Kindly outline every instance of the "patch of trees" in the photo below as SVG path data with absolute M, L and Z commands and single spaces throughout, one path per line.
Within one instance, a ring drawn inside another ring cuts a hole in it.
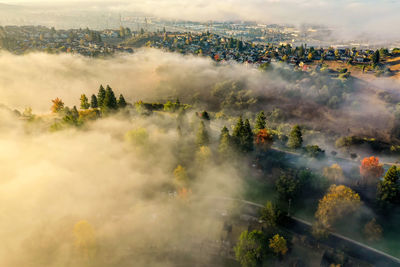
M 319 159 L 325 156 L 325 151 L 321 149 L 318 145 L 307 145 L 304 149 L 305 154 L 310 157 Z
M 245 88 L 245 84 L 240 82 L 234 81 L 225 81 L 216 84 L 212 90 L 211 95 L 214 99 L 209 102 L 214 102 L 214 108 L 220 110 L 226 109 L 230 110 L 243 110 L 247 109 L 252 105 L 254 105 L 258 101 L 257 97 L 253 95 L 252 91 Z
M 337 74 L 335 75 L 320 73 L 312 73 L 298 72 L 291 70 L 285 70 L 281 68 L 275 74 L 280 76 L 285 80 L 290 82 L 286 90 L 284 91 L 286 96 L 290 98 L 298 98 L 306 100 L 312 100 L 317 103 L 333 109 L 339 108 L 345 101 L 348 95 L 354 91 L 354 87 L 351 79 L 347 79 L 351 76 L 349 72 L 339 74 L 341 79 L 336 78 Z
M 284 202 L 282 204 L 290 202 L 300 206 L 304 200 L 309 199 L 317 199 L 321 197 L 321 192 L 323 192 L 328 188 L 329 184 L 328 180 L 324 177 L 316 174 L 306 169 L 301 169 L 297 170 L 293 169 L 289 169 L 281 174 L 275 184 L 279 199 Z
M 342 137 L 338 139 L 337 139 L 335 144 L 337 148 L 340 148 L 345 150 L 348 151 L 355 148 L 360 147 L 361 147 L 372 150 L 376 153 L 391 153 L 391 145 L 383 141 L 375 139 L 376 138 L 368 138 L 356 136 L 348 136 L 346 137 Z
M 285 237 L 279 234 L 272 234 L 263 232 L 259 230 L 254 230 L 250 232 L 246 230 L 247 231 L 242 232 L 239 238 L 238 242 L 234 248 L 236 258 L 243 267 L 252 267 L 261 266 L 263 262 L 268 258 L 276 257 L 280 258 L 284 256 L 288 251 L 288 245 Z
M 94 120 L 98 118 L 102 115 L 112 113 L 125 108 L 128 104 L 125 100 L 124 96 L 121 93 L 118 99 L 117 99 L 111 87 L 107 85 L 106 90 L 101 84 L 97 96 L 93 94 L 89 104 L 89 100 L 85 94 L 80 95 L 80 112 L 74 105 L 72 109 L 66 106 L 60 98 L 53 99 L 51 109 L 52 113 L 60 115 L 62 118 L 62 120 L 51 125 L 51 130 L 60 130 L 68 126 L 81 126 L 85 121 L 90 120 Z

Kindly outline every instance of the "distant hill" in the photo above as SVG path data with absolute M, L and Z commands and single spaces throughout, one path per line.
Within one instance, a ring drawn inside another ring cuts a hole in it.
M 12 5 L 8 4 L 0 3 L 0 11 L 11 10 L 22 9 L 22 6 Z

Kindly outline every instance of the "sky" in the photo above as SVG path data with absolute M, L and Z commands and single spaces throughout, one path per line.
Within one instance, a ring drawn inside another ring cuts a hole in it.
M 97 11 L 138 12 L 169 19 L 177 19 L 197 21 L 222 20 L 237 20 L 256 21 L 261 23 L 302 24 L 321 24 L 334 27 L 347 37 L 354 35 L 369 35 L 373 38 L 388 38 L 400 34 L 400 28 L 394 26 L 399 24 L 400 1 L 394 0 L 244 0 L 129 0 L 105 1 L 89 0 L 84 1 L 72 0 L 68 1 L 60 0 L 46 1 L 52 5 L 67 3 L 77 9 L 86 8 Z M 3 0 L 3 3 L 16 4 L 38 5 L 45 2 L 38 0 Z

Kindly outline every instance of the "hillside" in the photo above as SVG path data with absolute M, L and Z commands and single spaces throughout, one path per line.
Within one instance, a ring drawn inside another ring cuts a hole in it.
M 395 76 L 394 74 L 393 78 L 398 79 L 400 79 L 400 55 L 393 57 L 387 60 L 387 64 L 389 67 L 391 71 L 395 72 Z

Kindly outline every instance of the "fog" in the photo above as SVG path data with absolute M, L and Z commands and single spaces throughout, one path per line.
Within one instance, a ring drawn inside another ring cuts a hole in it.
M 387 139 L 393 119 L 393 111 L 388 104 L 378 97 L 379 92 L 386 91 L 394 92 L 400 87 L 399 83 L 386 78 L 375 79 L 367 82 L 356 79 L 347 86 L 353 89 L 351 93 L 344 92 L 337 95 L 343 99 L 338 109 L 331 109 L 317 103 L 321 95 L 327 94 L 324 82 L 319 80 L 319 74 L 314 74 L 307 78 L 300 78 L 299 73 L 285 69 L 284 63 L 274 65 L 275 72 L 262 72 L 252 67 L 230 62 L 223 64 L 217 64 L 207 58 L 167 53 L 153 49 L 137 50 L 133 55 L 120 55 L 107 59 L 95 59 L 65 54 L 55 55 L 40 53 L 31 53 L 24 56 L 16 56 L 4 52 L 0 53 L 0 103 L 12 108 L 22 111 L 27 107 L 31 107 L 35 113 L 47 113 L 50 109 L 52 99 L 61 98 L 67 106 L 79 105 L 79 97 L 83 92 L 87 95 L 96 94 L 100 84 L 109 85 L 118 93 L 123 93 L 128 102 L 133 103 L 140 100 L 153 102 L 180 99 L 184 102 L 217 111 L 219 110 L 218 103 L 215 93 L 217 87 L 225 82 L 236 82 L 243 91 L 239 91 L 235 101 L 245 101 L 250 98 L 258 99 L 255 104 L 240 106 L 254 111 L 271 110 L 276 107 L 284 111 L 289 119 L 295 122 L 303 122 L 317 129 L 329 130 L 346 135 L 351 133 L 371 135 L 378 134 Z M 376 133 L 376 128 L 381 129 L 381 133 Z M 332 88 L 330 94 L 337 94 Z M 236 109 L 236 116 L 242 111 Z M 230 88 L 236 85 L 226 84 Z
M 333 28 L 337 39 L 353 40 L 357 39 L 383 41 L 395 41 L 400 32 L 394 25 L 398 24 L 398 12 L 400 5 L 399 1 L 387 0 L 342 0 L 338 1 L 322 0 L 276 0 L 260 1 L 256 0 L 244 1 L 237 0 L 221 1 L 157 0 L 139 1 L 73 1 L 58 0 L 54 1 L 28 0 L 19 0 L 15 1 L 4 1 L 4 3 L 23 5 L 30 8 L 40 7 L 44 10 L 51 10 L 59 17 L 61 8 L 70 14 L 86 12 L 88 18 L 93 15 L 97 16 L 97 20 L 100 26 L 105 15 L 113 14 L 117 18 L 119 13 L 124 14 L 141 14 L 147 16 L 154 16 L 167 19 L 197 21 L 203 22 L 210 21 L 224 21 L 228 20 L 241 21 L 256 21 L 260 23 L 279 23 L 295 25 L 308 24 L 321 24 Z M 37 15 L 36 19 L 39 24 L 49 22 Z M 79 2 L 79 9 L 75 8 L 77 2 Z M 91 18 L 86 22 L 92 24 Z M 20 20 L 27 19 L 21 16 Z M 71 19 L 70 24 L 75 24 Z M 66 20 L 70 19 L 67 15 Z
M 52 132 L 48 130 L 54 115 L 49 115 L 51 100 L 59 96 L 67 106 L 79 105 L 79 95 L 96 93 L 100 84 L 109 84 L 117 94 L 123 93 L 128 102 L 133 103 L 140 100 L 165 102 L 166 98 L 173 100 L 179 97 L 182 103 L 194 104 L 196 111 L 214 101 L 211 94 L 216 85 L 224 81 L 242 82 L 244 89 L 259 100 L 249 110 L 269 110 L 278 106 L 293 116 L 288 121 L 341 132 L 350 125 L 355 128 L 362 124 L 360 132 L 385 126 L 391 119 L 390 112 L 376 94 L 380 84 L 386 83 L 377 81 L 368 91 L 361 87 L 350 98 L 357 98 L 358 106 L 344 105 L 335 111 L 311 101 L 287 97 L 287 92 L 296 89 L 307 94 L 307 83 L 289 82 L 274 74 L 265 73 L 251 67 L 234 63 L 218 64 L 209 59 L 144 49 L 130 55 L 121 55 L 108 59 L 95 59 L 66 54 L 58 55 L 35 53 L 20 56 L 0 53 L 0 100 L 8 109 L 2 108 L 0 115 L 0 173 L 0 215 L 0 266 L 87 266 L 88 262 L 79 257 L 82 247 L 78 247 L 74 227 L 79 221 L 87 221 L 93 229 L 94 240 L 90 248 L 93 266 L 122 266 L 135 263 L 140 266 L 169 266 L 168 256 L 182 251 L 198 251 L 201 244 L 217 240 L 222 232 L 222 221 L 215 218 L 215 203 L 204 198 L 210 196 L 242 197 L 245 165 L 242 160 L 241 171 L 232 164 L 219 164 L 209 160 L 199 160 L 191 149 L 180 149 L 193 141 L 193 129 L 187 125 L 182 137 L 178 135 L 176 114 L 156 113 L 148 117 L 116 115 L 88 123 L 82 128 Z M 188 170 L 193 198 L 174 195 L 174 169 L 182 163 Z M 17 108 L 21 111 L 30 106 L 39 119 L 27 122 L 9 111 Z M 142 140 L 132 142 L 126 135 L 130 130 L 146 129 Z M 211 135 L 215 141 L 222 125 L 231 123 L 220 121 L 210 127 Z M 193 113 L 187 113 L 186 118 L 188 125 L 196 124 Z M 204 251 L 198 254 L 205 262 L 208 254 Z M 245 110 L 233 111 L 225 110 L 236 116 Z M 285 66 L 275 65 L 277 71 Z M 399 85 L 391 83 L 391 90 Z
M 122 116 L 113 116 L 91 123 L 83 130 L 72 129 L 56 132 L 43 131 L 29 132 L 25 123 L 6 111 L 2 111 L 1 118 L 2 131 L 0 135 L 1 152 L 0 207 L 1 212 L 0 229 L 0 266 L 90 266 L 126 266 L 133 263 L 137 266 L 168 266 L 168 258 L 178 251 L 184 251 L 207 240 L 216 241 L 223 228 L 221 222 L 214 218 L 215 203 L 206 201 L 201 197 L 214 196 L 238 197 L 241 191 L 239 175 L 231 165 L 221 166 L 207 161 L 207 165 L 195 164 L 190 168 L 191 189 L 196 199 L 189 201 L 184 197 L 173 196 L 173 171 L 178 164 L 183 164 L 178 155 L 180 150 L 176 128 L 176 119 L 166 115 L 129 119 Z M 79 247 L 74 226 L 81 220 L 87 221 L 93 228 L 95 241 L 90 246 Z M 128 130 L 145 129 L 149 137 L 139 142 L 130 142 L 125 136 Z M 87 250 L 94 254 L 89 261 L 80 254 Z M 182 143 L 184 138 L 178 138 Z

